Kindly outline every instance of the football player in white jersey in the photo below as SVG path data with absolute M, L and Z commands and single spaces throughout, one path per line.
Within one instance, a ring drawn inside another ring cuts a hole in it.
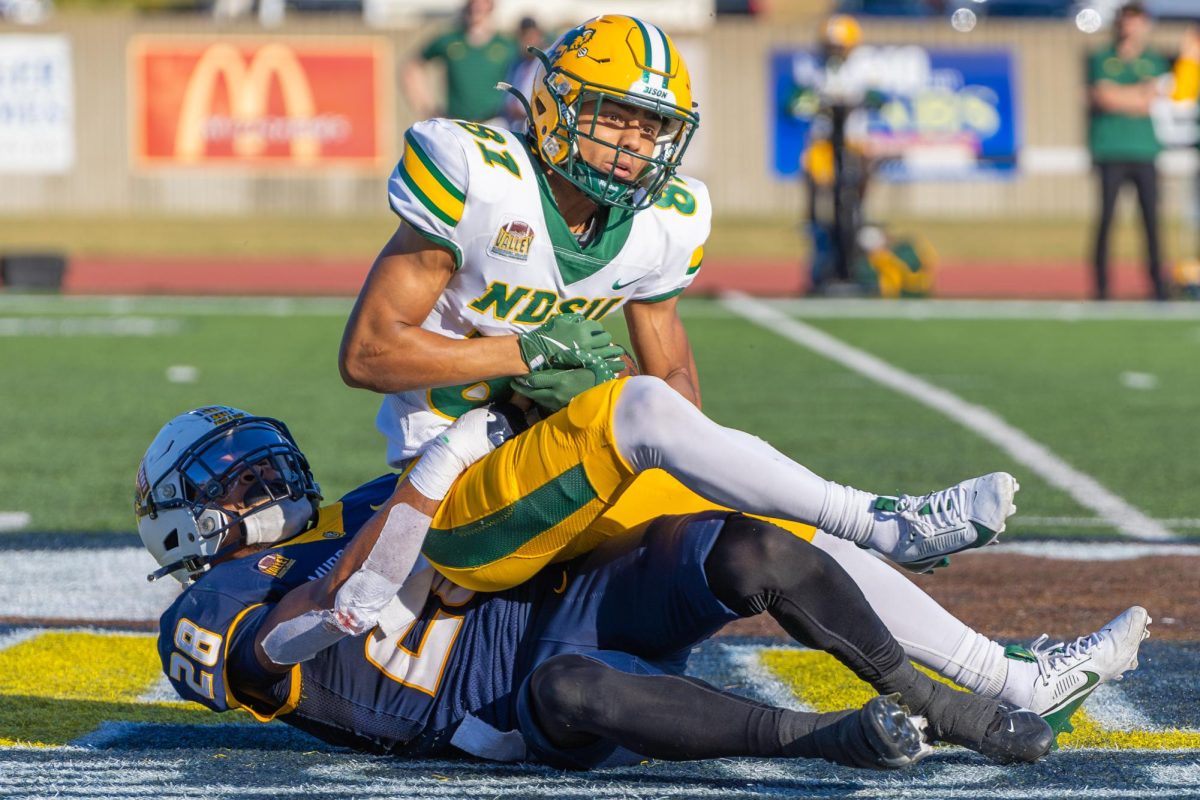
M 833 554 L 858 582 L 871 603 L 911 657 L 974 691 L 1003 698 L 1050 716 L 1057 730 L 1097 684 L 1079 665 L 1104 663 L 1099 682 L 1133 668 L 1147 620 L 1144 612 L 1123 615 L 1105 630 L 1055 654 L 1015 653 L 968 628 L 908 581 L 859 548 L 870 548 L 917 569 L 927 569 L 951 553 L 989 543 L 1003 530 L 1017 486 L 1011 476 L 998 472 L 923 496 L 882 497 L 822 479 L 754 437 L 716 425 L 701 414 L 695 362 L 675 304 L 700 267 L 712 212 L 704 184 L 675 173 L 699 121 L 685 63 L 668 36 L 653 25 L 630 17 L 604 15 L 569 31 L 552 46 L 535 81 L 527 137 L 467 122 L 438 119 L 417 123 L 405 134 L 405 152 L 389 182 L 389 200 L 402 222 L 375 262 L 346 327 L 339 362 L 346 383 L 385 394 L 376 424 L 388 439 L 388 461 L 402 469 L 459 414 L 477 405 L 507 401 L 514 390 L 555 412 L 466 471 L 438 509 L 422 552 L 447 577 L 468 588 L 493 591 L 520 584 L 548 563 L 570 559 L 614 535 L 640 528 L 657 515 L 726 507 L 766 516 Z M 620 351 L 597 321 L 621 308 L 642 375 L 612 380 Z

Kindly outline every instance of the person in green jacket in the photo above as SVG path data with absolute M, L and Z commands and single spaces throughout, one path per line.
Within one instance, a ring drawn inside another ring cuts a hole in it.
M 1140 2 L 1128 2 L 1119 10 L 1115 24 L 1113 45 L 1089 56 L 1088 77 L 1091 106 L 1089 140 L 1091 155 L 1100 177 L 1101 211 L 1096 233 L 1094 253 L 1095 293 L 1098 299 L 1108 298 L 1109 235 L 1117 196 L 1125 183 L 1132 183 L 1136 189 L 1145 231 L 1147 266 L 1154 297 L 1166 300 L 1166 287 L 1162 278 L 1157 214 L 1158 182 L 1155 159 L 1162 148 L 1154 130 L 1150 115 L 1151 105 L 1163 91 L 1162 77 L 1170 71 L 1167 59 L 1146 45 L 1151 23 L 1148 12 Z
M 511 65 L 517 57 L 517 45 L 513 39 L 496 31 L 492 22 L 494 0 L 467 0 L 460 13 L 459 22 L 454 28 L 428 42 L 418 55 L 405 66 L 403 74 L 403 87 L 418 120 L 439 116 L 476 122 L 488 122 L 502 116 L 506 94 L 495 88 L 496 83 L 505 80 Z M 433 61 L 443 61 L 446 73 L 446 98 L 444 104 L 436 103 L 431 90 L 426 67 Z

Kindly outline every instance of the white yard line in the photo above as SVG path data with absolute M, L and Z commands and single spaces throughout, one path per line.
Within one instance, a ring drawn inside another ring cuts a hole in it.
M 177 582 L 164 580 L 148 583 L 145 576 L 157 566 L 152 557 L 141 547 L 116 548 L 71 548 L 56 550 L 6 550 L 3 554 L 4 569 L 0 571 L 0 616 L 43 619 L 66 619 L 96 621 L 157 621 L 162 612 L 173 602 L 180 590 Z
M 1170 530 L 1106 488 L 1089 475 L 1074 468 L 1041 444 L 988 409 L 974 404 L 800 321 L 793 319 L 772 306 L 738 293 L 724 296 L 721 303 L 748 321 L 828 358 L 843 366 L 941 413 L 994 444 L 1050 484 L 1066 492 L 1084 508 L 1091 509 L 1123 533 L 1138 540 L 1163 541 L 1176 538 Z
M 1050 516 L 1041 517 L 1020 515 L 1019 520 L 1023 528 L 1108 528 L 1112 525 L 1109 521 L 1092 517 Z M 1200 529 L 1200 518 L 1160 518 L 1157 522 L 1171 529 L 1180 529 L 1191 530 Z
M 0 512 L 0 531 L 17 531 L 25 528 L 31 523 L 31 514 L 28 512 Z
M 180 334 L 182 327 L 179 319 L 141 316 L 59 316 L 32 316 L 0 317 L 0 337 L 158 337 Z
M 180 316 L 338 316 L 345 317 L 351 309 L 354 299 L 337 297 L 175 296 L 33 296 L 9 295 L 0 297 L 0 313 L 28 315 L 60 315 L 64 316 L 97 315 L 125 316 L 134 314 Z
M 838 318 L 989 321 L 1010 320 L 1082 321 L 1089 320 L 1137 321 L 1151 322 L 1200 320 L 1200 303 L 1097 302 L 1036 300 L 839 299 L 788 299 L 768 301 L 770 306 L 788 315 L 814 319 Z
M 795 646 L 786 646 L 779 648 L 754 645 L 743 645 L 720 642 L 718 646 L 723 660 L 731 676 L 741 684 L 739 691 L 757 701 L 792 710 L 811 711 L 816 710 L 802 702 L 788 686 L 774 677 L 762 662 L 762 654 L 767 650 L 781 649 L 792 650 Z
M 1174 544 L 1154 542 L 1138 542 L 1122 541 L 1108 542 L 1086 541 L 1026 541 L 1019 539 L 1002 540 L 1000 545 L 976 551 L 980 555 L 994 556 L 1019 555 L 1045 559 L 1088 562 L 1123 561 L 1149 557 L 1200 557 L 1200 544 Z

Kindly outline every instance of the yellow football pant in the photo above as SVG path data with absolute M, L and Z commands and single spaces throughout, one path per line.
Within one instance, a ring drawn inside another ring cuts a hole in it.
M 636 476 L 618 451 L 613 433 L 613 411 L 626 379 L 604 383 L 575 397 L 566 408 L 535 425 L 466 470 L 436 512 L 422 552 L 438 571 L 463 587 L 479 591 L 498 591 L 521 584 L 549 563 L 566 560 L 593 549 L 606 538 L 640 530 L 657 516 L 723 509 L 688 490 L 665 472 L 655 469 Z M 769 520 L 810 541 L 814 528 L 789 521 Z

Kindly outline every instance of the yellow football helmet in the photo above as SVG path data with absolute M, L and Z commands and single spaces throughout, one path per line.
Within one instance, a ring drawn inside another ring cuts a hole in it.
M 822 43 L 828 48 L 834 48 L 847 53 L 859 45 L 862 40 L 862 28 L 854 17 L 842 14 L 834 14 L 827 19 L 822 30 Z
M 669 37 L 656 26 L 630 16 L 606 15 L 588 21 L 566 32 L 546 52 L 534 51 L 543 64 L 535 75 L 529 112 L 531 119 L 529 132 L 538 155 L 551 168 L 598 203 L 636 210 L 652 205 L 677 168 L 699 123 L 686 64 Z M 594 168 L 579 156 L 578 137 L 595 139 L 594 124 L 586 131 L 576 125 L 580 110 L 593 103 L 596 112 L 605 98 L 651 110 L 661 116 L 664 122 L 653 153 L 649 158 L 618 147 L 643 167 L 632 182 L 615 177 L 615 166 L 606 173 Z

